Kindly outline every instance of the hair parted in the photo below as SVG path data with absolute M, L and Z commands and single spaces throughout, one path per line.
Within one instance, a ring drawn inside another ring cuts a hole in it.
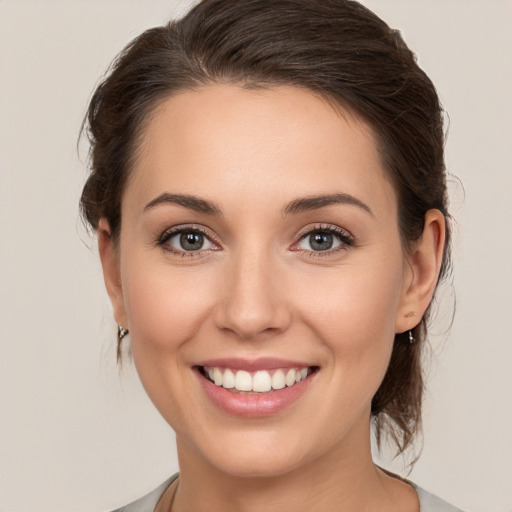
M 90 140 L 90 173 L 81 197 L 82 218 L 96 231 L 100 218 L 108 220 L 114 241 L 118 239 L 121 223 L 121 199 L 145 125 L 159 103 L 178 92 L 216 83 L 230 83 L 249 88 L 289 85 L 310 90 L 359 115 L 372 128 L 383 162 L 398 197 L 398 222 L 404 251 L 422 235 L 426 211 L 438 208 L 448 220 L 444 146 L 443 113 L 435 88 L 399 35 L 367 8 L 352 0 L 202 0 L 181 19 L 146 31 L 136 38 L 119 54 L 93 95 L 83 127 Z M 421 362 L 421 354 L 427 332 L 428 310 L 412 333 L 417 342 L 410 344 L 407 333 L 397 334 L 388 371 L 372 402 L 372 415 L 378 438 L 385 432 L 393 438 L 400 453 L 410 445 L 421 426 L 421 408 L 424 384 Z M 450 259 L 450 230 L 447 222 L 447 237 L 440 278 L 448 272 Z

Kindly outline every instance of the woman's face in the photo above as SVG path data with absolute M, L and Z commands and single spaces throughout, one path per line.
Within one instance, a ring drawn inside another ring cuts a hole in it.
M 395 332 L 403 331 L 412 272 L 402 249 L 397 223 L 397 199 L 383 168 L 370 129 L 359 119 L 309 92 L 289 87 L 249 90 L 231 85 L 212 85 L 179 94 L 163 102 L 146 125 L 134 169 L 123 197 L 118 269 L 110 272 L 115 292 L 111 293 L 117 321 L 130 330 L 134 362 L 149 397 L 177 433 L 181 462 L 205 464 L 234 475 L 278 475 L 332 456 L 349 458 L 368 446 L 370 403 L 384 376 L 389 361 Z

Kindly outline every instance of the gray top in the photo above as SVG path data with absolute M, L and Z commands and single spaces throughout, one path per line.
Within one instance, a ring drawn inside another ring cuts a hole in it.
M 462 512 L 461 509 L 455 507 L 438 497 L 430 493 L 416 485 L 412 483 L 412 485 L 416 491 L 418 495 L 420 504 L 420 512 Z
M 177 479 L 178 474 L 175 474 L 150 493 L 131 503 L 112 512 L 153 512 L 160 498 L 171 483 Z M 461 510 L 449 504 L 438 497 L 411 483 L 418 495 L 420 504 L 420 512 L 462 512 Z
M 171 483 L 177 479 L 179 474 L 177 473 L 164 482 L 148 494 L 129 504 L 113 511 L 114 512 L 153 512 L 160 498 Z

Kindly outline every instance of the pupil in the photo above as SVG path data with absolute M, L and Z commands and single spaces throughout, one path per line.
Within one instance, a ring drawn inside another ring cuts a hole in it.
M 328 233 L 315 233 L 310 236 L 310 244 L 313 249 L 319 251 L 324 251 L 332 248 L 333 242 L 333 236 Z
M 203 235 L 199 233 L 194 233 L 190 232 L 181 234 L 180 239 L 180 243 L 183 249 L 189 251 L 198 250 L 203 246 L 204 240 Z

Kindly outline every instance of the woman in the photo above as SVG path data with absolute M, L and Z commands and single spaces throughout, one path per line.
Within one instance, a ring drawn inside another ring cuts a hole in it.
M 410 446 L 420 426 L 422 390 L 421 354 L 432 297 L 449 264 L 449 233 L 443 149 L 442 113 L 436 91 L 398 34 L 360 4 L 341 0 L 205 0 L 181 20 L 145 32 L 126 48 L 92 98 L 86 123 L 91 142 L 91 173 L 82 195 L 83 216 L 97 233 L 105 281 L 119 327 L 117 356 L 128 333 L 136 369 L 151 400 L 176 433 L 180 472 L 146 497 L 120 510 L 153 511 L 307 510 L 452 511 L 456 509 L 418 487 L 376 467 L 370 452 L 370 430 L 391 436 L 401 452 Z

